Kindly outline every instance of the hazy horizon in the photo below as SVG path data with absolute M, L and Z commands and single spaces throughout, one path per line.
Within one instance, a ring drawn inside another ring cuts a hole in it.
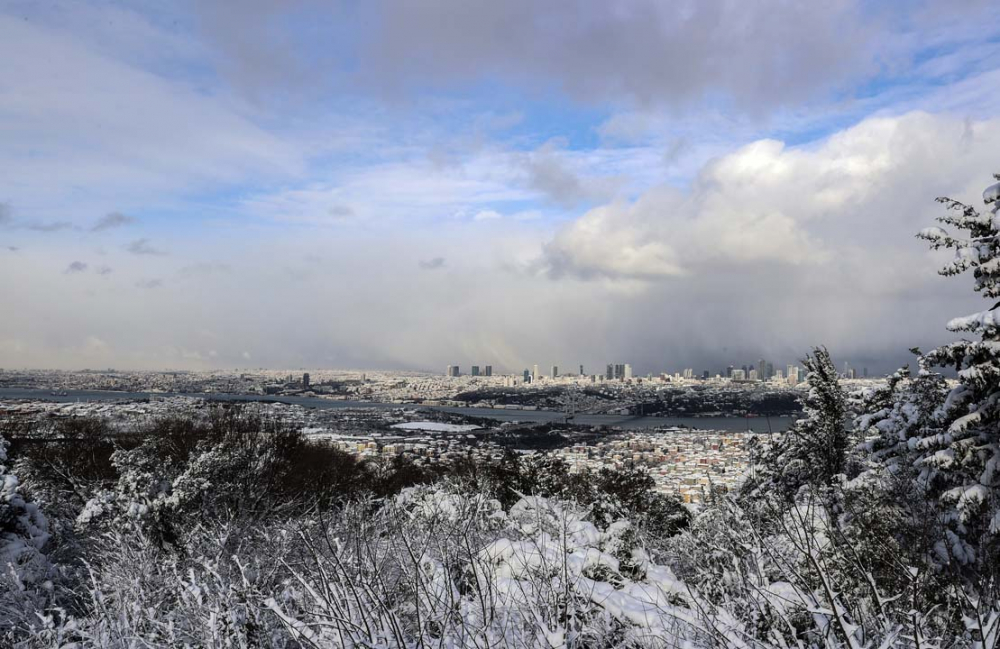
M 944 211 L 933 200 L 943 194 L 975 202 L 1000 166 L 1000 5 L 975 1 L 899 5 L 845 0 L 829 3 L 531 3 L 282 2 L 254 0 L 233 13 L 226 3 L 7 2 L 0 9 L 0 51 L 10 64 L 0 71 L 0 248 L 0 367 L 167 369 L 359 367 L 440 372 L 447 364 L 488 365 L 512 371 L 555 364 L 597 372 L 606 362 L 629 362 L 638 374 L 691 367 L 698 372 L 767 359 L 780 368 L 824 344 L 836 360 L 880 375 L 912 360 L 909 347 L 929 348 L 956 338 L 944 329 L 948 320 L 983 308 L 965 285 L 936 275 L 947 253 L 932 253 L 914 235 Z

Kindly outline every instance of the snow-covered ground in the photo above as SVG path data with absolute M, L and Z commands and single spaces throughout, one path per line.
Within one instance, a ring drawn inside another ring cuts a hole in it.
M 394 424 L 391 428 L 398 429 L 458 433 L 481 429 L 481 427 L 474 425 L 462 425 L 437 422 L 423 421 Z

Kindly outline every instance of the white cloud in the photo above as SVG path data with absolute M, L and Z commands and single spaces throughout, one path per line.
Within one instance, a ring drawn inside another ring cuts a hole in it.
M 445 167 L 421 158 L 397 162 L 372 164 L 340 173 L 335 181 L 318 182 L 307 186 L 257 194 L 244 200 L 239 208 L 259 217 L 289 223 L 320 225 L 362 224 L 397 225 L 446 219 L 451 215 L 462 218 L 490 209 L 497 204 L 530 200 L 536 194 L 518 186 L 519 170 L 512 155 L 504 152 L 485 151 Z M 350 214 L 336 208 L 350 205 Z
M 874 257 L 885 249 L 873 242 L 886 236 L 907 236 L 906 228 L 919 229 L 919 216 L 932 214 L 937 193 L 965 189 L 969 181 L 990 167 L 989 151 L 1000 144 L 997 121 L 970 123 L 951 117 L 914 113 L 898 118 L 872 118 L 836 134 L 818 145 L 790 148 L 775 140 L 759 140 L 711 161 L 698 174 L 689 192 L 663 187 L 648 191 L 633 203 L 619 202 L 596 208 L 561 229 L 547 246 L 542 265 L 554 274 L 638 278 L 714 272 L 723 266 L 762 262 L 786 265 L 823 264 L 845 249 L 862 246 Z M 901 246 L 905 240 L 892 240 L 890 248 Z

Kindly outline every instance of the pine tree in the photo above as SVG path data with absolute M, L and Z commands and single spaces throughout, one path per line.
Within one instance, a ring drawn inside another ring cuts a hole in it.
M 926 361 L 934 366 L 953 367 L 958 373 L 959 384 L 948 393 L 941 431 L 918 440 L 916 447 L 921 452 L 916 461 L 924 482 L 944 507 L 948 519 L 958 538 L 948 552 L 963 561 L 974 561 L 976 548 L 996 547 L 1000 538 L 1000 312 L 998 303 L 988 310 L 951 320 L 946 326 L 950 331 L 967 333 L 980 339 L 976 340 L 963 339 L 927 353 Z M 954 236 L 941 227 L 925 228 L 917 236 L 930 242 L 931 249 L 949 248 L 955 250 L 955 257 L 938 272 L 949 277 L 972 269 L 975 291 L 992 300 L 1000 295 L 1000 181 L 986 189 L 982 197 L 988 209 L 984 214 L 972 206 L 946 197 L 937 199 L 950 211 L 937 220 L 963 234 Z
M 948 389 L 944 378 L 940 373 L 931 371 L 925 357 L 921 355 L 918 359 L 919 371 L 911 379 L 908 367 L 904 367 L 888 377 L 887 383 L 861 396 L 856 411 L 861 413 L 854 421 L 855 430 L 866 439 L 861 447 L 869 452 L 871 465 L 877 470 L 886 469 L 893 475 L 900 475 L 911 469 L 916 445 L 922 440 L 940 431 L 944 404 Z
M 845 421 L 847 414 L 846 398 L 839 384 L 837 371 L 828 351 L 821 346 L 803 360 L 809 390 L 803 401 L 804 416 L 776 440 L 763 449 L 761 471 L 747 485 L 743 492 L 757 497 L 777 491 L 786 501 L 791 501 L 802 487 L 808 485 L 821 488 L 832 486 L 836 481 L 836 477 L 845 471 L 849 438 Z

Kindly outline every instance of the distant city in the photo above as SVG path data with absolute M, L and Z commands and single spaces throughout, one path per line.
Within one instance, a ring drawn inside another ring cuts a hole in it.
M 665 372 L 654 374 L 650 373 L 643 377 L 636 377 L 630 363 L 608 363 L 601 373 L 588 373 L 582 363 L 578 367 L 578 371 L 560 372 L 559 365 L 552 365 L 547 373 L 543 372 L 537 364 L 518 373 L 504 375 L 504 386 L 509 387 L 547 382 L 583 382 L 597 383 L 608 381 L 649 381 L 674 382 L 699 380 L 709 382 L 771 382 L 797 385 L 805 379 L 799 365 L 788 364 L 785 370 L 776 367 L 771 362 L 761 359 L 755 364 L 737 366 L 729 365 L 724 370 L 713 375 L 708 369 L 698 373 L 692 368 L 686 368 L 672 374 Z M 847 379 L 868 378 L 868 367 L 863 367 L 860 372 L 845 362 L 840 377 Z M 468 377 L 493 377 L 493 365 L 472 365 Z M 452 378 L 465 376 L 460 365 L 447 365 L 444 376 Z

